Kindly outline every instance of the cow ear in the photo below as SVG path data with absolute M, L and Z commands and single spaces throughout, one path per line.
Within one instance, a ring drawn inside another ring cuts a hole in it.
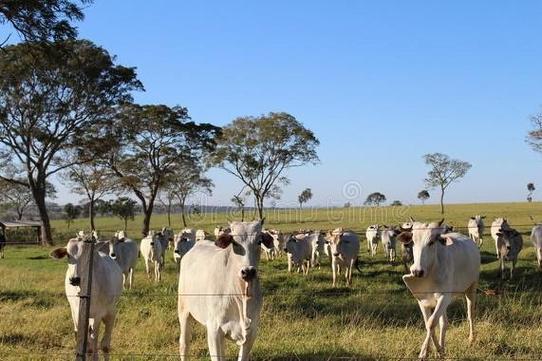
M 261 235 L 261 240 L 265 247 L 269 249 L 274 247 L 274 240 L 272 236 L 268 233 L 267 232 L 263 232 Z
M 53 250 L 50 254 L 50 257 L 54 259 L 61 259 L 67 256 L 67 249 L 64 247 L 60 248 L 58 248 Z
M 215 245 L 223 249 L 227 248 L 232 242 L 233 240 L 233 236 L 230 234 L 223 234 L 218 237 L 219 238 L 215 241 Z
M 397 236 L 397 239 L 404 244 L 408 244 L 412 242 L 412 232 L 406 231 L 404 231 Z

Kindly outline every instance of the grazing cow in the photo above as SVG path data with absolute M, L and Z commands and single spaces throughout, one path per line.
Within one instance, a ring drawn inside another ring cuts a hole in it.
M 358 235 L 350 231 L 344 231 L 341 227 L 332 231 L 329 231 L 325 238 L 328 245 L 329 243 L 329 251 L 331 255 L 332 269 L 333 287 L 336 287 L 336 282 L 337 274 L 340 274 L 340 270 L 341 266 L 344 267 L 346 284 L 348 286 L 352 286 L 352 275 L 353 267 L 358 265 L 358 256 L 360 248 L 360 241 Z
M 532 242 L 535 249 L 537 260 L 538 266 L 541 270 L 542 268 L 542 224 L 538 224 L 533 227 L 530 238 Z
M 468 230 L 469 236 L 475 244 L 477 244 L 480 249 L 483 243 L 483 232 L 485 227 L 483 219 L 487 217 L 479 215 L 477 215 L 470 218 L 468 222 Z
M 231 233 L 231 229 L 228 227 L 216 226 L 214 230 L 214 233 L 215 239 L 218 239 L 219 236 L 225 233 Z
M 4 249 L 6 244 L 6 240 L 5 233 L 2 231 L 0 231 L 0 258 L 4 259 Z
M 196 242 L 196 238 L 194 234 L 191 229 L 186 229 L 179 233 L 174 236 L 174 252 L 173 254 L 174 260 L 180 268 L 180 262 L 183 256 L 194 246 Z
M 198 229 L 196 232 L 195 237 L 195 241 L 200 241 L 204 240 L 208 238 L 208 234 L 204 230 Z
M 420 360 L 426 360 L 432 339 L 439 354 L 443 357 L 445 350 L 445 336 L 448 323 L 446 311 L 454 296 L 465 295 L 467 303 L 467 313 L 469 324 L 469 343 L 474 340 L 473 314 L 475 307 L 475 299 L 480 270 L 480 253 L 478 248 L 468 237 L 458 233 L 444 233 L 446 229 L 442 222 L 426 223 L 414 222 L 412 230 L 401 233 L 400 238 L 410 238 L 413 243 L 414 262 L 410 269 L 411 273 L 403 276 L 403 281 L 417 300 L 425 322 L 426 334 L 419 356 Z M 440 333 L 438 341 L 435 330 L 438 322 L 440 326 Z
M 125 290 L 126 280 L 128 278 L 129 289 L 131 289 L 133 284 L 133 275 L 137 262 L 139 252 L 137 243 L 132 240 L 127 238 L 124 231 L 119 231 L 115 233 L 115 235 L 109 242 L 109 256 L 117 262 L 123 274 L 123 287 Z
M 259 243 L 266 243 L 270 248 L 273 241 L 270 236 L 262 232 L 262 222 L 231 222 L 231 232 L 220 235 L 215 243 L 209 242 L 198 242 L 188 254 L 181 260 L 180 278 L 178 290 L 178 314 L 180 325 L 179 349 L 182 360 L 187 360 L 192 331 L 193 319 L 206 327 L 210 356 L 212 360 L 225 360 L 225 338 L 234 341 L 240 346 L 238 361 L 248 360 L 250 351 L 255 341 L 258 329 L 262 304 L 262 298 L 257 268 L 259 261 Z
M 514 270 L 516 265 L 518 256 L 523 246 L 523 241 L 522 237 L 520 233 L 514 229 L 508 228 L 510 229 L 501 229 L 497 234 L 497 243 L 500 257 L 501 269 L 501 278 L 505 280 L 505 262 L 507 261 L 511 262 L 510 275 L 510 279 L 512 279 Z
M 380 233 L 381 240 L 386 257 L 391 263 L 395 262 L 396 258 L 396 250 L 397 236 L 402 232 L 396 228 L 392 228 L 384 225 Z
M 369 250 L 371 254 L 371 256 L 375 256 L 377 251 L 379 239 L 380 238 L 379 225 L 375 224 L 377 225 L 371 225 L 367 228 L 366 233 L 368 251 Z
M 312 256 L 312 243 L 307 234 L 294 234 L 292 235 L 287 235 L 287 241 L 285 244 L 284 252 L 287 253 L 288 261 L 288 272 L 292 272 L 295 267 L 299 273 L 301 271 L 306 275 L 308 274 L 310 267 Z
M 94 361 L 98 361 L 98 347 L 99 329 L 102 321 L 106 327 L 100 345 L 105 360 L 109 360 L 109 354 L 111 346 L 111 337 L 116 315 L 116 305 L 122 291 L 122 272 L 117 263 L 106 254 L 95 249 L 93 259 L 88 336 L 89 343 L 87 351 Z M 50 255 L 54 259 L 67 258 L 68 266 L 65 277 L 65 291 L 71 311 L 75 332 L 77 332 L 79 316 L 79 295 L 84 295 L 86 290 L 80 290 L 81 279 L 88 277 L 89 272 L 88 266 L 79 262 L 83 252 L 90 252 L 89 245 L 83 246 L 84 239 L 74 238 L 69 240 L 67 246 L 53 250 Z
M 142 239 L 140 246 L 140 251 L 144 259 L 145 266 L 148 277 L 151 278 L 150 269 L 151 262 L 154 266 L 154 278 L 155 282 L 161 281 L 161 272 L 164 263 L 162 258 L 164 254 L 160 235 L 154 233 L 154 231 L 150 231 L 146 237 Z
M 490 231 L 491 233 L 492 238 L 494 239 L 495 243 L 496 254 L 497 258 L 501 258 L 500 257 L 498 242 L 498 237 L 497 233 L 499 233 L 501 229 L 510 229 L 510 227 L 506 218 L 497 218 L 492 222 Z

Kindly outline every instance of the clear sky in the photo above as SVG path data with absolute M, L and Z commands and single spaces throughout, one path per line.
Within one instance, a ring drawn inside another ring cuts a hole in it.
M 137 102 L 187 106 L 194 121 L 225 125 L 237 116 L 262 114 L 271 111 L 287 111 L 316 133 L 321 142 L 319 150 L 320 164 L 289 171 L 291 181 L 278 205 L 292 205 L 304 187 L 311 187 L 315 196 L 308 205 L 342 204 L 347 200 L 342 190 L 347 181 L 361 184 L 361 196 L 350 201 L 360 204 L 369 192 L 380 191 L 391 199 L 414 204 L 427 170 L 422 159 L 422 154 L 439 151 L 472 163 L 473 167 L 464 180 L 451 188 L 446 198 L 450 202 L 509 201 L 526 199 L 526 182 L 536 182 L 542 199 L 542 155 L 534 153 L 524 141 L 530 125 L 529 115 L 542 110 L 542 1 L 530 1 L 401 1 L 330 0 L 326 1 L 185 1 L 97 0 L 86 11 L 86 20 L 79 24 L 80 36 L 103 46 L 118 57 L 119 64 L 136 67 L 147 92 L 136 94 Z M 233 177 L 220 170 L 213 170 L 208 173 L 216 185 L 210 204 L 227 204 L 241 186 Z M 63 195 L 57 200 L 61 202 L 74 196 Z

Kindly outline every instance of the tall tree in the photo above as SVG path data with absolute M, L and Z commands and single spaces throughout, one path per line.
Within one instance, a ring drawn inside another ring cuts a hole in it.
M 301 210 L 303 203 L 305 203 L 309 201 L 312 197 L 313 196 L 312 191 L 310 188 L 307 188 L 301 192 L 298 196 L 298 202 Z
M 73 205 L 72 203 L 67 203 L 64 207 L 64 216 L 69 229 L 72 222 L 80 216 L 81 212 L 81 207 L 77 205 Z
M 170 107 L 163 105 L 140 105 L 130 104 L 123 107 L 114 122 L 111 134 L 114 134 L 115 146 L 110 147 L 110 151 L 103 159 L 119 180 L 121 186 L 134 193 L 141 205 L 144 216 L 142 234 L 147 236 L 155 202 L 161 188 L 168 183 L 169 177 L 175 173 L 179 163 L 192 159 L 201 159 L 214 148 L 214 138 L 220 129 L 210 124 L 197 124 L 189 120 L 188 110 L 180 106 Z
M 95 162 L 90 162 L 83 164 L 77 164 L 68 169 L 65 175 L 66 180 L 72 185 L 72 191 L 77 194 L 87 197 L 88 203 L 88 213 L 91 230 L 95 230 L 95 217 L 96 213 L 95 208 L 96 201 L 101 199 L 102 197 L 111 192 L 117 187 L 109 170 Z
M 530 144 L 534 151 L 542 153 L 542 113 L 541 113 L 531 116 L 532 129 L 528 133 L 527 138 L 527 142 Z
M 176 197 L 175 194 L 171 188 L 172 184 L 170 185 L 166 185 L 163 190 L 160 191 L 159 194 L 158 198 L 161 204 L 165 207 L 167 216 L 168 223 L 168 227 L 171 227 L 171 215 L 174 201 Z
M 21 184 L 26 180 L 22 179 L 18 179 L 21 183 L 10 182 L 0 179 L 0 201 L 9 209 L 13 209 L 17 216 L 17 220 L 22 220 L 26 211 L 33 203 L 33 195 L 29 187 Z M 47 197 L 54 197 L 57 191 L 51 183 L 47 183 L 47 189 L 46 191 Z
M 369 194 L 365 202 L 363 203 L 366 205 L 373 205 L 378 207 L 381 203 L 386 201 L 386 199 L 385 195 L 379 192 L 376 192 Z
M 263 220 L 264 199 L 280 195 L 280 186 L 288 183 L 288 178 L 283 175 L 288 169 L 319 161 L 316 150 L 319 142 L 312 131 L 306 128 L 290 114 L 284 113 L 270 113 L 257 117 L 243 117 L 235 119 L 232 123 L 225 127 L 217 142 L 217 148 L 212 157 L 211 164 L 219 167 L 241 180 L 250 190 L 255 198 L 255 202 L 259 217 Z
M 83 20 L 84 16 L 82 9 L 84 5 L 92 3 L 94 0 L 82 0 L 78 1 L 62 0 L 0 0 L 0 24 L 4 24 L 9 23 L 19 34 L 25 41 L 41 41 L 74 39 L 77 35 L 77 30 L 70 22 Z M 7 39 L 2 42 L 6 43 Z
M 242 194 L 243 189 L 241 191 L 239 194 L 235 195 L 231 198 L 231 202 L 236 206 L 241 213 L 241 222 L 244 222 L 245 210 L 245 201 L 246 201 Z
M 130 91 L 142 88 L 136 77 L 134 69 L 116 65 L 113 58 L 103 49 L 88 41 L 79 40 L 53 43 L 46 48 L 32 43 L 25 43 L 7 47 L 0 52 L 0 156 L 7 156 L 25 177 L 24 181 L 10 177 L 1 169 L 0 178 L 30 187 L 42 222 L 42 241 L 46 244 L 51 244 L 51 230 L 45 202 L 47 180 L 56 173 L 78 163 L 90 160 L 100 148 L 95 148 L 91 151 L 81 150 L 73 161 L 67 161 L 66 152 L 84 144 L 95 144 L 87 139 L 96 134 L 98 123 L 108 118 L 115 105 L 131 100 Z
M 533 194 L 536 189 L 534 183 L 531 182 L 527 184 L 527 188 L 528 192 L 527 198 L 528 202 L 532 202 L 533 198 Z
M 430 195 L 428 191 L 427 190 L 423 190 L 418 193 L 417 198 L 423 203 L 421 204 L 425 204 L 425 201 L 430 198 Z
M 430 188 L 439 188 L 441 192 L 440 200 L 441 210 L 441 214 L 444 214 L 444 194 L 448 187 L 454 182 L 458 181 L 465 176 L 472 166 L 469 162 L 452 159 L 446 155 L 441 153 L 425 154 L 424 157 L 425 163 L 431 167 L 425 180 L 426 185 Z
M 113 214 L 123 220 L 124 224 L 124 231 L 128 230 L 127 229 L 127 224 L 128 220 L 133 220 L 136 212 L 136 208 L 137 202 L 127 197 L 118 197 L 115 201 L 111 203 L 111 209 Z

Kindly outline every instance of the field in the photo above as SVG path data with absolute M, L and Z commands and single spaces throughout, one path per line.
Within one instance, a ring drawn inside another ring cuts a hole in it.
M 262 259 L 260 268 L 264 298 L 260 332 L 253 351 L 254 359 L 360 359 L 364 360 L 415 359 L 424 336 L 423 322 L 417 304 L 402 282 L 403 266 L 387 264 L 379 248 L 379 255 L 373 259 L 368 255 L 363 236 L 361 253 L 362 273 L 354 272 L 353 288 L 332 288 L 329 261 L 325 258 L 323 268 L 311 271 L 308 277 L 287 273 L 285 258 L 269 262 Z M 464 227 L 469 216 L 480 213 L 487 216 L 486 225 L 496 216 L 507 216 L 512 225 L 524 234 L 524 249 L 513 281 L 500 282 L 493 241 L 487 233 L 482 251 L 482 272 L 476 319 L 477 341 L 470 347 L 467 342 L 468 331 L 463 300 L 458 300 L 448 309 L 450 325 L 447 336 L 447 356 L 456 360 L 542 359 L 542 272 L 537 271 L 534 252 L 528 237 L 532 227 L 529 214 L 542 221 L 542 203 L 481 204 L 451 205 L 447 207 L 446 222 L 457 227 Z M 74 338 L 70 313 L 63 289 L 66 263 L 48 258 L 49 249 L 37 246 L 7 246 L 5 259 L 0 259 L 0 360 L 73 360 Z M 135 274 L 135 288 L 122 294 L 112 344 L 112 360 L 178 360 L 178 325 L 176 311 L 177 278 L 171 253 L 168 253 L 165 274 L 160 284 L 151 283 L 144 273 L 141 259 Z M 425 206 L 305 210 L 301 212 L 269 210 L 265 226 L 286 231 L 303 228 L 328 229 L 340 226 L 360 232 L 373 223 L 397 224 L 412 216 L 419 220 L 437 220 L 441 218 L 438 206 Z M 191 226 L 212 232 L 214 226 L 236 218 L 236 214 L 207 214 L 190 219 Z M 68 231 L 63 220 L 54 223 L 57 244 L 64 244 L 68 235 L 87 227 L 87 220 L 77 220 Z M 192 345 L 193 359 L 207 359 L 207 346 L 203 327 L 196 327 Z M 113 230 L 122 228 L 120 219 L 97 218 L 97 226 L 107 237 Z M 129 223 L 128 235 L 138 238 L 141 219 Z M 166 216 L 155 216 L 152 222 L 154 229 L 166 224 Z M 235 356 L 236 346 L 228 342 L 229 355 Z M 179 230 L 179 215 L 174 215 L 174 229 Z M 498 295 L 485 295 L 486 290 L 498 290 Z

